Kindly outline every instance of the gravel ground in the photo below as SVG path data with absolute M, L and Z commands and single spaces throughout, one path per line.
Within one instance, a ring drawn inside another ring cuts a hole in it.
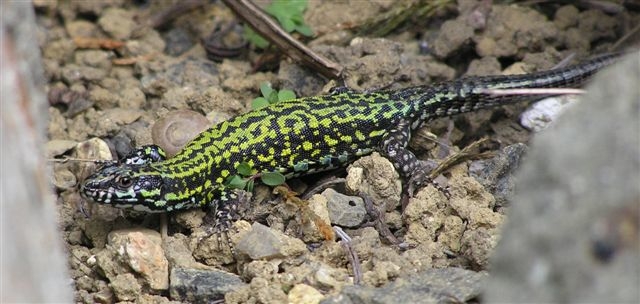
M 527 105 L 516 105 L 435 121 L 415 135 L 410 146 L 421 159 L 441 159 L 487 136 L 479 151 L 493 153 L 491 158 L 464 162 L 451 167 L 441 178 L 452 188 L 450 200 L 432 186 L 420 189 L 401 214 L 400 181 L 390 162 L 376 154 L 362 158 L 345 171 L 327 174 L 346 178 L 346 184 L 310 197 L 308 209 L 286 202 L 262 185 L 255 188 L 247 221 L 238 221 L 229 237 L 238 253 L 234 255 L 214 237 L 206 239 L 205 211 L 193 210 L 162 215 L 117 210 L 83 202 L 76 186 L 96 165 L 76 162 L 54 164 L 54 183 L 58 197 L 59 225 L 66 243 L 77 303 L 136 302 L 140 303 L 207 302 L 224 298 L 227 303 L 301 303 L 390 302 L 478 301 L 491 256 L 512 201 L 513 175 L 533 133 L 518 124 L 518 116 Z M 198 117 L 179 120 L 164 132 L 175 132 L 182 142 L 204 127 L 191 124 L 196 120 L 215 123 L 249 110 L 262 82 L 293 90 L 299 97 L 323 94 L 334 84 L 282 57 L 275 68 L 256 70 L 252 62 L 265 59 L 251 49 L 234 58 L 210 62 L 199 40 L 236 17 L 221 3 L 211 3 L 178 18 L 159 30 L 148 27 L 151 17 L 169 6 L 170 2 L 132 2 L 114 1 L 60 2 L 35 1 L 50 106 L 48 157 L 68 156 L 107 160 L 127 153 L 132 147 L 158 142 L 151 128 L 159 121 L 190 109 Z M 454 79 L 466 75 L 508 74 L 547 70 L 571 54 L 578 60 L 606 51 L 631 28 L 639 24 L 638 11 L 611 12 L 596 8 L 547 3 L 536 6 L 501 5 L 483 1 L 461 1 L 433 19 L 412 21 L 384 38 L 353 37 L 347 24 L 356 24 L 394 8 L 390 3 L 354 1 L 336 3 L 311 1 L 304 19 L 318 35 L 307 43 L 316 51 L 345 66 L 345 84 L 356 91 L 390 85 L 391 89 Z M 351 250 L 359 259 L 362 285 L 354 286 L 353 262 L 340 242 L 324 240 L 328 236 L 304 219 L 304 210 L 342 227 L 351 238 Z M 340 193 L 368 192 L 394 236 L 411 245 L 403 250 L 388 243 L 377 227 L 362 224 L 368 219 L 362 199 Z M 322 179 L 315 176 L 291 182 L 292 189 L 302 192 Z M 97 48 L 86 40 L 103 39 Z

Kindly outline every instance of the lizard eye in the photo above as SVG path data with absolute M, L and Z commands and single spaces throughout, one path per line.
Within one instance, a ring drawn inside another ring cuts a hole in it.
M 128 188 L 133 185 L 133 180 L 131 177 L 127 176 L 120 176 L 115 179 L 115 181 L 119 187 L 124 188 Z

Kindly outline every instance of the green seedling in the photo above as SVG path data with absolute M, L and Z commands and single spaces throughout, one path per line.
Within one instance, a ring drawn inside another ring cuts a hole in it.
M 303 14 L 307 7 L 307 0 L 274 0 L 272 3 L 265 7 L 266 12 L 277 20 L 283 29 L 289 33 L 296 32 L 308 37 L 313 36 L 313 32 L 310 27 L 306 24 L 304 22 Z M 259 48 L 265 48 L 269 45 L 268 41 L 254 31 L 249 27 L 245 25 L 244 29 L 245 33 L 245 38 Z
M 263 82 L 260 86 L 262 97 L 258 97 L 253 99 L 251 107 L 255 110 L 265 107 L 271 104 L 274 104 L 279 102 L 296 98 L 295 94 L 292 90 L 283 89 L 279 91 L 273 89 L 269 83 Z
M 260 178 L 260 181 L 266 185 L 271 186 L 278 186 L 284 184 L 285 180 L 285 176 L 278 172 L 268 172 L 258 173 L 254 172 L 253 168 L 247 162 L 241 162 L 236 169 L 238 174 L 230 176 L 227 180 L 227 185 L 232 188 L 239 189 L 243 189 L 247 191 L 252 192 L 254 188 L 256 178 Z

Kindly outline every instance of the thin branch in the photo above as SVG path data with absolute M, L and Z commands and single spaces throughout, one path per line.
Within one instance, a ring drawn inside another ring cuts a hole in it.
M 333 79 L 338 79 L 341 75 L 343 70 L 342 66 L 314 52 L 281 28 L 279 24 L 257 6 L 248 0 L 223 0 L 224 3 L 239 17 L 254 30 L 276 46 L 295 61 L 307 66 L 328 78 Z

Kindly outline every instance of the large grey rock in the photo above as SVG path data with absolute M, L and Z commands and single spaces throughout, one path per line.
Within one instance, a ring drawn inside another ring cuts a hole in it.
M 629 54 L 624 62 L 597 75 L 581 103 L 566 113 L 558 123 L 535 138 L 518 180 L 517 189 L 509 219 L 503 230 L 503 237 L 493 258 L 492 275 L 486 290 L 486 303 L 539 302 L 639 303 L 640 278 L 639 224 L 640 220 L 640 69 L 640 53 Z
M 237 275 L 217 270 L 192 269 L 182 268 L 172 268 L 171 275 L 170 295 L 173 300 L 187 301 L 198 303 L 210 303 L 224 298 L 225 293 L 236 289 L 246 285 Z
M 486 277 L 486 274 L 476 272 L 459 268 L 446 268 L 442 269 L 428 269 L 407 277 L 398 279 L 384 286 L 378 288 L 363 286 L 349 286 L 344 288 L 339 295 L 330 297 L 322 301 L 321 304 L 384 303 L 394 304 L 399 303 L 462 303 L 479 296 L 481 289 L 481 285 Z

